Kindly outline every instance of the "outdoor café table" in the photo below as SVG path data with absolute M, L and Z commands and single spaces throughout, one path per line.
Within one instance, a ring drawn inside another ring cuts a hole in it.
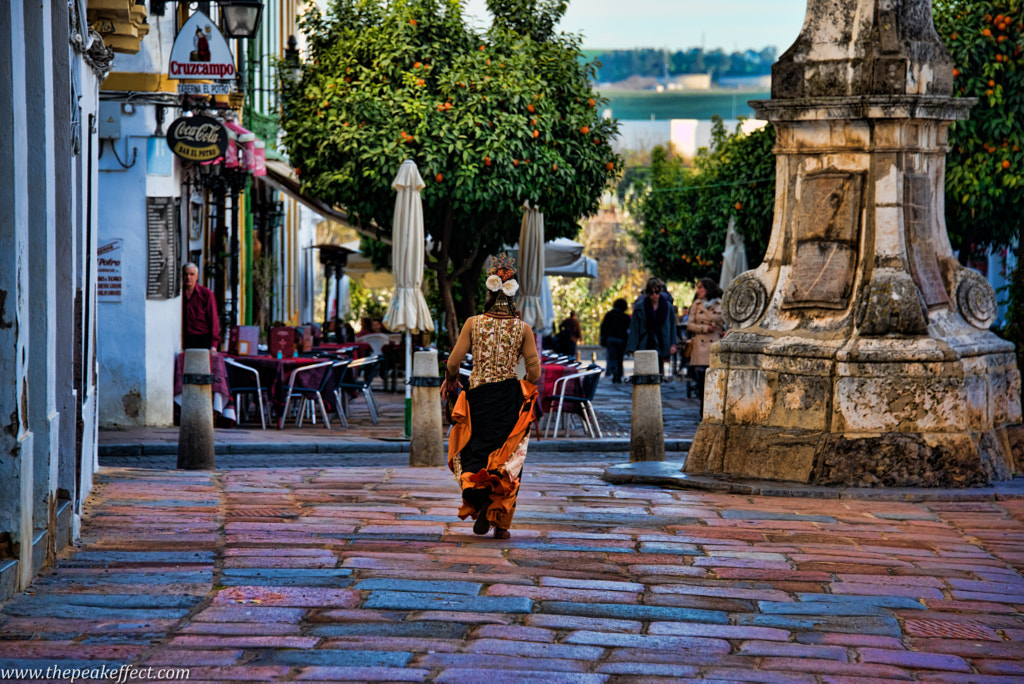
M 233 398 L 231 394 L 227 378 L 227 372 L 224 360 L 224 355 L 211 351 L 210 358 L 211 374 L 213 378 L 212 390 L 214 411 L 226 419 L 233 422 L 237 420 Z M 178 352 L 175 359 L 174 382 L 173 390 L 174 400 L 177 405 L 181 405 L 183 386 L 184 352 Z
M 268 388 L 268 392 L 271 402 L 272 413 L 275 418 L 283 411 L 291 373 L 297 368 L 322 362 L 326 359 L 313 357 L 284 357 L 280 359 L 269 355 L 242 356 L 230 355 L 232 359 L 256 370 L 260 377 L 261 386 Z M 326 367 L 314 372 L 304 379 L 304 386 L 319 386 L 323 372 L 330 368 Z
M 350 352 L 353 359 L 363 358 L 371 353 L 372 349 L 368 343 L 358 342 L 332 343 L 325 343 L 313 347 L 313 352 L 338 353 Z

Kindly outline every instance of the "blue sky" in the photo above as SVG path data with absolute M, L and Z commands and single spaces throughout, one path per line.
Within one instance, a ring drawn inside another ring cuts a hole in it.
M 584 34 L 584 49 L 626 49 L 638 47 L 666 48 L 673 50 L 705 45 L 707 49 L 722 48 L 727 51 L 776 45 L 780 53 L 790 46 L 799 33 L 807 5 L 806 0 L 570 0 L 570 5 L 560 26 L 562 31 Z M 485 0 L 468 0 L 466 13 L 480 19 L 483 26 L 490 22 Z

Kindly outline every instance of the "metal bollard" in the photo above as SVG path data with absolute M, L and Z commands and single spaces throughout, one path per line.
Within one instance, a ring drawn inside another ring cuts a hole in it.
M 214 434 L 211 367 L 209 350 L 201 349 L 189 349 L 184 352 L 184 363 L 180 429 L 179 433 L 177 469 L 215 469 Z
M 409 465 L 413 467 L 433 467 L 446 465 L 446 458 L 444 452 L 441 409 L 438 393 L 442 380 L 438 375 L 437 351 L 415 351 L 410 382 L 412 386 L 412 417 Z
M 630 462 L 649 461 L 665 461 L 664 429 L 660 385 L 661 381 L 659 356 L 656 350 L 642 350 L 634 353 L 634 364 L 631 427 Z

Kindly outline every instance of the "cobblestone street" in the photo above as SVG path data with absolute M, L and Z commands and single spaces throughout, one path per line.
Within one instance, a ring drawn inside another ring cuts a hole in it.
M 458 495 L 450 475 L 442 468 L 239 469 L 199 472 L 104 468 L 88 505 L 80 545 L 0 610 L 0 667 L 188 667 L 191 682 L 298 680 L 307 681 L 569 682 L 710 680 L 812 682 L 900 680 L 984 682 L 1024 678 L 1024 501 L 1014 500 L 915 503 L 746 496 L 609 484 L 599 479 L 605 464 L 527 462 L 511 541 L 476 536 L 454 516 Z

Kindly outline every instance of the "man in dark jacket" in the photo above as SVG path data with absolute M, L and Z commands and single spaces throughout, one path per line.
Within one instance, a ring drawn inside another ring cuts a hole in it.
M 183 265 L 182 312 L 182 345 L 184 349 L 209 349 L 215 352 L 220 342 L 220 328 L 215 297 L 212 291 L 198 283 L 198 267 L 192 262 Z
M 613 383 L 622 383 L 623 361 L 629 331 L 631 316 L 626 312 L 628 307 L 625 299 L 620 298 L 615 301 L 611 310 L 607 312 L 602 321 L 600 329 L 600 344 L 606 348 L 606 354 L 607 364 L 606 375 L 611 377 Z

